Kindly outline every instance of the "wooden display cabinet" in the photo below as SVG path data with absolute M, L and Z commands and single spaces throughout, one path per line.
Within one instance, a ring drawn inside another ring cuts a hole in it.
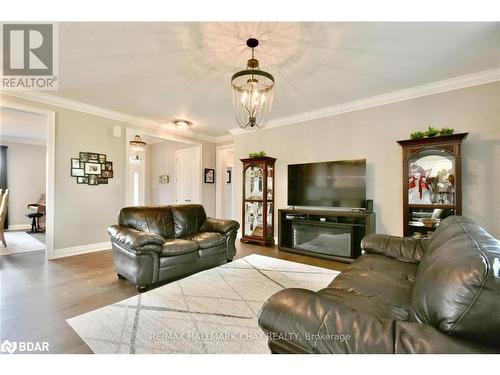
M 462 211 L 461 165 L 462 151 L 462 143 L 469 133 L 462 133 L 445 136 L 441 136 L 419 139 L 397 141 L 402 146 L 403 156 L 403 220 L 404 236 L 418 238 L 427 238 L 431 236 L 435 229 L 444 218 L 451 215 L 461 215 Z
M 274 245 L 274 187 L 275 165 L 276 159 L 271 157 L 261 157 L 259 158 L 250 158 L 240 159 L 243 164 L 242 225 L 242 235 L 241 242 L 248 243 L 252 243 L 264 246 Z

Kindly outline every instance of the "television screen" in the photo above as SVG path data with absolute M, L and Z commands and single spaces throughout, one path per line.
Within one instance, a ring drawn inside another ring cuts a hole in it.
M 335 161 L 315 163 L 288 165 L 288 205 L 293 206 L 332 207 L 343 207 L 360 208 L 364 207 L 366 198 L 366 159 L 357 160 Z

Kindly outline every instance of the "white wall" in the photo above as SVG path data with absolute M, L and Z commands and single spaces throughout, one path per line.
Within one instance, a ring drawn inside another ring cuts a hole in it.
M 9 191 L 9 202 L 8 206 L 9 226 L 30 225 L 32 221 L 24 215 L 28 213 L 27 204 L 38 202 L 41 194 L 45 194 L 46 184 L 46 147 L 41 145 L 15 143 L 9 142 L 1 142 L 3 145 L 8 146 L 7 157 L 7 180 Z
M 150 204 L 155 205 L 164 205 L 175 204 L 176 195 L 175 182 L 175 153 L 177 150 L 194 147 L 192 145 L 170 141 L 163 141 L 165 142 L 155 143 L 148 146 L 149 158 L 148 156 L 149 166 L 149 179 L 147 179 L 147 190 L 149 187 L 150 193 Z M 170 175 L 170 182 L 159 184 L 159 175 Z
M 500 83 L 497 82 L 438 94 L 283 127 L 269 128 L 262 131 L 249 133 L 235 137 L 235 159 L 246 157 L 249 152 L 265 150 L 269 156 L 277 157 L 276 174 L 276 209 L 287 207 L 286 195 L 287 189 L 287 164 L 350 159 L 367 159 L 367 198 L 374 199 L 374 207 L 377 217 L 377 232 L 398 235 L 403 233 L 402 212 L 402 181 L 401 148 L 395 141 L 408 138 L 412 131 L 425 129 L 429 125 L 454 128 L 457 133 L 469 131 L 469 136 L 465 141 L 463 147 L 463 214 L 475 220 L 498 238 L 500 234 L 500 199 L 497 191 L 500 183 Z M 234 194 L 235 216 L 241 220 L 241 189 L 236 188 Z M 235 186 L 241 186 L 241 162 L 235 165 Z

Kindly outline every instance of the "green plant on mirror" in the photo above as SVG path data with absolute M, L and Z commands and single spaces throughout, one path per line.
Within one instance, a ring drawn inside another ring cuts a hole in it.
M 252 152 L 248 154 L 250 158 L 257 158 L 264 157 L 266 156 L 266 152 L 265 151 L 261 151 L 259 152 Z
M 441 136 L 445 136 L 454 134 L 454 130 L 453 128 L 449 128 L 445 127 L 439 130 L 439 135 Z
M 410 134 L 410 138 L 414 140 L 419 139 L 438 136 L 446 136 L 454 134 L 454 129 L 452 128 L 442 127 L 444 128 L 439 129 L 429 126 L 427 130 L 425 131 L 416 131 Z
M 425 137 L 425 133 L 421 131 L 418 131 L 411 133 L 410 138 L 413 139 L 421 139 Z
M 438 135 L 439 134 L 439 130 L 438 129 L 431 126 L 430 125 L 425 133 L 426 137 L 433 137 Z

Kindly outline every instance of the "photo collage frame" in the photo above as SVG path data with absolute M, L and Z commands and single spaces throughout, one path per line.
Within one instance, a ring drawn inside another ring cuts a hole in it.
M 90 152 L 79 152 L 79 158 L 71 158 L 71 176 L 76 178 L 77 184 L 83 184 L 96 186 L 102 184 L 108 184 L 108 180 L 113 177 L 113 161 L 108 161 L 105 154 Z

